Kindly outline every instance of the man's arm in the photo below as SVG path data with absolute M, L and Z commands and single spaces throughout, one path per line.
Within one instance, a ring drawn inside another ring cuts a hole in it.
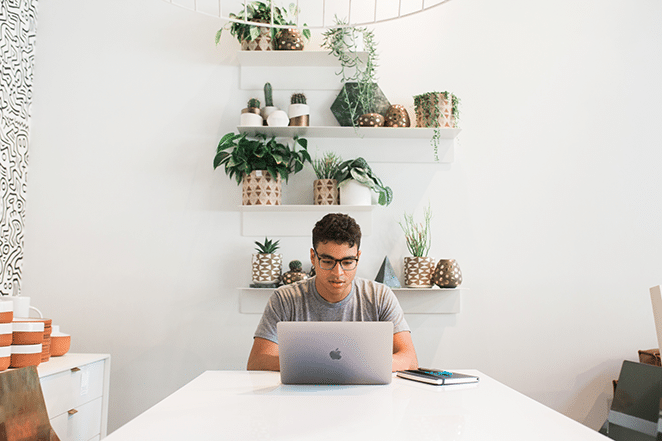
M 393 335 L 393 361 L 392 370 L 393 372 L 401 370 L 414 369 L 418 369 L 418 362 L 410 331 L 402 331 Z
M 279 360 L 278 344 L 266 339 L 258 337 L 254 337 L 254 342 L 249 357 L 247 365 L 247 370 L 263 370 L 280 371 Z

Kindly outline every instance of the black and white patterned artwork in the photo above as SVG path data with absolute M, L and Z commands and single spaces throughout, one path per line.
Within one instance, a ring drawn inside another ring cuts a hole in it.
M 29 127 L 36 34 L 37 0 L 0 0 L 0 174 L 0 293 L 5 295 L 20 292 L 24 236 L 24 223 L 29 143 Z

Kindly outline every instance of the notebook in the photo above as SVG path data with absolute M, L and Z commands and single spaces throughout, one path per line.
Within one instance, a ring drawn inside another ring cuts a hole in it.
M 277 327 L 279 346 L 280 376 L 282 384 L 336 384 L 340 385 L 359 384 L 389 384 L 392 379 L 393 324 L 389 322 L 278 322 Z

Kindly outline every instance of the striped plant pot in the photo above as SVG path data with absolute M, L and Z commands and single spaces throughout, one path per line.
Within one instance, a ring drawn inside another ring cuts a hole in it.
M 264 170 L 253 171 L 250 175 L 244 176 L 242 187 L 242 205 L 281 205 L 282 183 L 280 175 L 275 180 L 268 171 Z
M 336 179 L 316 179 L 313 184 L 313 196 L 315 205 L 339 205 L 339 191 Z
M 282 254 L 268 254 L 259 253 L 255 254 L 252 254 L 252 281 L 256 284 L 269 284 L 278 283 L 280 280 L 282 267 Z
M 435 262 L 433 258 L 427 257 L 405 257 L 404 260 L 405 286 L 412 288 L 427 288 L 432 287 L 432 278 L 435 267 Z

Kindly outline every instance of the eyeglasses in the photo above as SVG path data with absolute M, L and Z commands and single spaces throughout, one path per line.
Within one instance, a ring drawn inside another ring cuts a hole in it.
M 349 271 L 354 270 L 357 266 L 358 258 L 352 258 L 334 259 L 326 256 L 321 258 L 318 254 L 316 250 L 313 250 L 319 262 L 320 269 L 327 270 L 333 270 L 338 262 L 343 271 Z

